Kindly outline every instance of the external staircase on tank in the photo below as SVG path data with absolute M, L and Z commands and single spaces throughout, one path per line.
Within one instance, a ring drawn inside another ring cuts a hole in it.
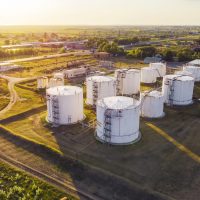
M 115 110 L 117 111 L 110 109 L 106 109 L 104 115 L 104 131 L 103 135 L 104 137 L 104 141 L 109 144 L 111 143 L 112 131 L 112 119 L 118 117 L 118 118 L 122 117 L 122 111 L 120 110 Z

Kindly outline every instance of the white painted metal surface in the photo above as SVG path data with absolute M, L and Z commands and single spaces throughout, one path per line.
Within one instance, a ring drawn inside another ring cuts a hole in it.
M 84 116 L 83 111 L 83 92 L 82 88 L 77 87 L 73 86 L 61 86 L 57 87 L 54 87 L 47 90 L 47 109 L 48 113 L 47 118 L 49 122 L 58 125 L 66 125 L 76 123 L 79 121 L 83 120 Z
M 150 92 L 145 92 L 141 94 L 141 115 L 142 117 L 153 118 L 159 118 L 164 116 L 164 97 L 162 93 L 158 91 L 152 91 Z
M 157 80 L 158 75 L 158 71 L 155 69 L 149 67 L 145 67 L 141 69 L 141 82 L 144 83 L 155 83 Z
M 163 79 L 162 94 L 163 92 L 165 103 L 172 106 L 173 105 L 187 105 L 192 104 L 193 100 L 192 101 L 193 97 L 194 82 L 194 78 L 190 77 L 191 76 L 172 75 L 166 75 Z
M 44 89 L 48 87 L 48 78 L 46 77 L 39 77 L 37 80 L 37 89 Z
M 124 145 L 129 144 L 135 142 L 140 139 L 139 125 L 140 113 L 140 102 L 132 98 L 126 97 L 116 96 L 118 97 L 109 97 L 99 100 L 97 104 L 97 139 L 103 142 L 106 142 L 111 144 L 120 145 Z
M 186 66 L 182 69 L 185 71 L 192 73 L 192 75 L 197 83 L 198 82 L 200 81 L 200 67 L 192 66 Z
M 49 88 L 54 87 L 60 86 L 64 86 L 64 79 L 56 78 L 51 78 L 49 81 L 49 85 L 48 86 Z
M 166 75 L 166 64 L 164 63 L 150 63 L 150 68 L 155 69 L 156 69 L 158 73 L 157 72 L 157 77 L 162 77 Z
M 86 88 L 87 96 L 86 103 L 90 105 L 96 105 L 97 100 L 107 97 L 116 96 L 116 79 L 112 77 L 106 76 L 91 76 L 93 77 L 88 77 L 86 80 Z
M 115 77 L 117 81 L 117 94 L 124 95 L 129 95 L 138 94 L 140 91 L 140 70 L 134 69 L 120 69 L 115 71 Z

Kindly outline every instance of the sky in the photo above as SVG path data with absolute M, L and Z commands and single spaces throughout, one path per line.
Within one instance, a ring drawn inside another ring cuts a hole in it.
M 0 0 L 0 25 L 200 25 L 200 0 Z

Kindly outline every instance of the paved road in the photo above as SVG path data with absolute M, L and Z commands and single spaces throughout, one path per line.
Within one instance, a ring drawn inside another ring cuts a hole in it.
M 14 88 L 15 84 L 19 83 L 20 82 L 28 80 L 35 79 L 35 77 L 29 78 L 19 78 L 11 77 L 3 75 L 0 75 L 0 78 L 6 79 L 8 82 L 8 87 L 10 94 L 10 101 L 8 105 L 2 110 L 0 112 L 0 118 L 3 115 L 12 108 L 13 105 L 17 102 L 18 98 L 17 92 L 16 92 Z
M 41 60 L 55 58 L 63 57 L 73 55 L 71 54 L 75 55 L 79 56 L 78 55 L 82 56 L 86 55 L 90 55 L 92 53 L 89 51 L 75 51 L 77 52 L 72 52 L 60 54 L 49 55 L 45 56 L 40 56 L 25 58 L 11 60 L 3 61 L 5 62 L 0 62 L 0 65 L 5 65 L 5 63 L 10 63 L 12 64 L 21 62 L 25 62 L 37 60 Z

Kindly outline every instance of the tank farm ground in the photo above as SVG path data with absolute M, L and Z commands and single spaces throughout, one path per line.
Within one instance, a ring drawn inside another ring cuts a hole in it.
M 141 119 L 140 124 L 140 130 L 142 134 L 142 138 L 138 143 L 128 146 L 111 146 L 107 144 L 102 144 L 96 141 L 94 137 L 95 129 L 85 127 L 81 124 L 52 128 L 45 120 L 46 114 L 46 107 L 42 95 L 35 91 L 36 86 L 35 82 L 28 82 L 19 84 L 15 87 L 21 100 L 7 113 L 1 121 L 0 145 L 1 151 L 10 156 L 29 165 L 57 176 L 73 182 L 77 188 L 82 188 L 104 199 L 131 199 L 133 196 L 137 199 L 171 199 L 194 200 L 199 199 L 200 191 L 200 155 L 200 133 L 200 103 L 197 101 L 192 105 L 184 107 L 165 107 L 166 116 L 161 119 L 152 120 L 146 119 Z M 95 119 L 95 111 L 85 104 L 85 113 L 86 117 L 85 122 L 89 122 Z M 199 98 L 200 94 L 200 84 L 195 84 L 195 89 L 194 96 Z M 61 163 L 58 155 L 64 155 L 66 160 Z M 141 88 L 146 89 L 149 87 L 143 84 Z M 75 162 L 70 159 L 77 160 L 80 162 Z M 34 146 L 37 142 L 38 148 Z M 21 111 L 19 114 L 19 107 Z

